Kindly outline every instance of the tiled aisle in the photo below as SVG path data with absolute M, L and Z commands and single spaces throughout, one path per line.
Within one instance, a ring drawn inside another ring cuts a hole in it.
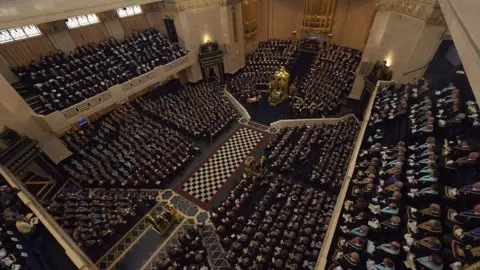
M 263 138 L 265 134 L 261 132 L 245 127 L 241 127 L 228 139 L 220 147 L 201 167 L 182 184 L 178 191 L 203 206 L 208 205 L 211 200 L 219 190 L 242 163 Z

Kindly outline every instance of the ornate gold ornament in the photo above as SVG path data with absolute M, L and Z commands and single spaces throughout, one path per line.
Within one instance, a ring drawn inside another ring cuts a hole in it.
M 333 19 L 336 0 L 306 0 L 304 8 L 304 17 L 302 27 L 303 30 L 307 32 L 328 33 L 330 30 Z

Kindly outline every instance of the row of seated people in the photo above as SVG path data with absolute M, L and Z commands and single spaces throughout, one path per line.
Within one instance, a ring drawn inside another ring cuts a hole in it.
M 375 102 L 376 111 L 372 115 L 369 127 L 372 127 L 386 120 L 399 119 L 408 114 L 408 124 L 410 133 L 421 137 L 435 132 L 442 133 L 449 140 L 456 140 L 455 136 L 452 132 L 444 133 L 449 131 L 454 130 L 462 136 L 466 136 L 477 133 L 480 128 L 480 118 L 478 112 L 478 105 L 473 101 L 467 101 L 466 106 L 462 106 L 462 101 L 460 95 L 460 91 L 452 84 L 438 91 L 432 92 L 427 85 L 419 85 L 419 88 L 414 85 L 408 85 L 397 90 L 394 81 L 391 84 L 380 91 L 379 97 Z M 403 120 L 399 120 L 396 127 L 389 126 L 387 130 L 407 129 Z M 406 133 L 395 139 L 402 140 Z M 384 136 L 379 132 L 376 137 Z M 408 109 L 408 103 L 412 104 Z M 450 126 L 456 126 L 453 130 Z
M 267 157 L 267 162 L 272 170 L 278 172 L 287 173 L 295 171 L 299 172 L 307 167 L 311 160 L 315 159 L 316 163 L 311 172 L 308 172 L 310 181 L 318 184 L 333 187 L 338 187 L 342 185 L 346 169 L 349 162 L 349 158 L 354 146 L 358 131 L 359 125 L 352 117 L 344 121 L 332 124 L 314 125 L 281 129 L 274 137 L 266 148 L 264 153 Z
M 464 269 L 480 260 L 480 243 L 478 239 L 480 227 L 480 190 L 478 158 L 478 149 L 469 137 L 472 133 L 465 132 L 467 126 L 473 127 L 474 121 L 453 121 L 441 127 L 439 119 L 437 129 L 445 129 L 440 132 L 428 132 L 432 127 L 425 131 L 413 132 L 417 122 L 429 121 L 428 116 L 420 120 L 413 110 L 422 110 L 421 116 L 425 116 L 424 112 L 430 111 L 436 116 L 442 108 L 447 108 L 450 98 L 458 100 L 458 93 L 453 85 L 436 92 L 433 103 L 426 84 L 417 88 L 413 86 L 404 93 L 410 96 L 407 109 L 411 131 L 406 139 L 410 145 L 402 141 L 392 145 L 384 142 L 390 141 L 381 135 L 389 127 L 388 119 L 377 123 L 372 128 L 376 130 L 369 132 L 374 135 L 365 140 L 358 158 L 356 170 L 347 193 L 343 214 L 339 221 L 339 228 L 332 244 L 333 251 L 330 269 Z M 386 99 L 388 91 L 397 91 L 394 87 L 377 94 L 377 99 Z M 455 113 L 450 116 L 455 118 L 462 109 Z M 436 126 L 437 122 L 424 125 Z M 379 110 L 385 109 L 380 105 Z
M 157 99 L 140 100 L 139 104 L 143 111 L 155 116 L 163 121 L 189 133 L 197 137 L 206 138 L 214 137 L 227 127 L 233 120 L 237 119 L 237 115 L 236 110 L 230 102 L 219 92 L 215 92 L 212 87 L 203 82 L 192 86 L 187 86 L 175 93 L 170 93 Z
M 111 112 L 101 119 L 74 133 L 65 135 L 62 139 L 74 154 L 62 167 L 72 179 L 83 185 L 92 186 L 138 186 L 153 185 L 157 186 L 170 179 L 188 163 L 198 149 L 192 143 L 179 133 L 161 124 L 142 114 L 130 104 L 125 104 Z
M 313 169 L 310 176 L 309 181 L 333 188 L 338 188 L 342 186 L 347 168 L 349 164 L 351 154 L 355 145 L 358 134 L 359 126 L 356 120 L 352 118 L 348 119 L 348 120 L 335 124 L 334 130 L 324 134 L 327 139 L 325 139 L 319 144 L 321 148 L 318 160 Z
M 440 91 L 435 91 L 433 99 L 436 110 L 432 110 L 435 114 L 435 118 L 437 121 L 438 131 L 449 141 L 456 141 L 456 136 L 461 137 L 475 137 L 480 131 L 480 119 L 478 112 L 479 107 L 477 102 L 471 100 L 467 101 L 464 101 L 461 95 L 461 91 L 452 84 L 451 84 Z
M 0 210 L 2 214 L 0 218 L 0 269 L 17 270 L 39 270 L 48 269 L 46 263 L 40 263 L 41 257 L 41 253 L 35 254 L 34 247 L 31 243 L 38 238 L 39 234 L 35 232 L 36 228 L 38 224 L 38 220 L 17 196 L 17 190 L 12 188 L 6 183 L 4 179 L 0 179 Z
M 291 64 L 295 50 L 295 47 L 293 42 L 289 40 L 269 40 L 264 42 L 260 42 L 258 48 L 251 53 L 247 55 L 244 67 L 240 74 L 239 74 L 228 83 L 228 90 L 232 95 L 236 97 L 239 102 L 245 104 L 249 98 L 254 98 L 260 95 L 260 90 L 268 90 L 268 84 L 273 80 L 275 72 L 279 70 L 283 66 L 287 67 Z
M 97 259 L 102 256 L 100 250 L 104 252 L 108 250 L 110 245 L 114 243 L 113 239 L 127 231 L 122 231 L 122 227 L 125 228 L 127 223 L 131 224 L 137 214 L 145 214 L 148 208 L 154 205 L 156 193 L 152 191 L 151 192 L 129 191 L 97 191 L 93 194 L 89 194 L 88 190 L 81 190 L 78 192 L 66 192 L 58 194 L 53 201 L 45 202 L 44 206 L 47 211 L 72 238 L 78 246 L 85 250 L 89 256 L 93 256 Z
M 283 176 L 269 173 L 264 181 L 257 179 L 243 179 L 247 182 L 243 186 L 247 187 L 260 181 L 262 185 L 267 185 L 267 190 L 258 202 L 255 202 L 251 215 L 244 216 L 240 215 L 241 209 L 246 206 L 241 203 L 242 192 L 233 192 L 227 200 L 236 205 L 227 211 L 227 201 L 212 214 L 212 221 L 217 228 L 216 232 L 221 239 L 221 243 L 225 249 L 229 249 L 227 256 L 231 269 L 314 269 L 330 220 L 336 200 L 335 196 L 296 184 Z
M 396 141 L 400 141 L 406 138 L 408 130 L 415 133 L 422 134 L 426 134 L 432 132 L 425 125 L 422 110 L 418 110 L 414 105 L 409 110 L 408 103 L 416 101 L 416 88 L 412 85 L 402 85 L 398 86 L 395 82 L 392 82 L 379 91 L 374 102 L 374 108 L 372 111 L 365 137 L 367 137 L 369 142 L 373 142 L 387 138 Z M 409 118 L 410 114 L 410 110 L 417 115 L 418 121 L 416 120 L 411 121 L 412 117 Z M 408 129 L 408 124 L 416 123 L 417 129 Z M 383 130 L 378 127 L 385 127 Z
M 32 61 L 30 65 L 12 69 L 24 82 L 30 84 L 38 93 L 42 102 L 49 111 L 61 110 L 102 92 L 114 85 L 120 84 L 144 73 L 151 71 L 156 67 L 167 63 L 186 55 L 186 51 L 177 44 L 171 44 L 166 37 L 162 35 L 154 27 L 136 32 L 119 42 L 113 38 L 100 44 L 89 44 L 76 48 L 74 52 L 68 55 L 62 52 L 57 52 L 51 55 L 43 57 L 37 62 Z
M 361 60 L 362 55 L 360 51 L 342 46 L 324 44 L 318 53 L 315 61 L 306 76 L 298 88 L 298 92 L 292 103 L 293 114 L 295 118 L 316 118 L 335 113 L 345 100 L 351 90 L 355 77 L 355 72 Z
M 180 245 L 170 248 L 167 253 L 168 257 L 166 258 L 162 258 L 160 262 L 157 263 L 156 270 L 178 269 L 197 270 L 205 270 L 209 269 L 208 254 L 206 249 L 203 244 L 202 230 L 204 226 L 202 223 L 188 228 L 186 232 L 179 237 L 179 241 Z

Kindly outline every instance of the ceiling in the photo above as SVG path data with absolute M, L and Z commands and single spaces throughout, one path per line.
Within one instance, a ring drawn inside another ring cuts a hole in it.
M 15 27 L 24 25 L 35 24 L 64 19 L 72 16 L 98 12 L 109 10 L 136 4 L 142 4 L 159 1 L 160 0 L 73 0 L 0 0 L 0 29 Z

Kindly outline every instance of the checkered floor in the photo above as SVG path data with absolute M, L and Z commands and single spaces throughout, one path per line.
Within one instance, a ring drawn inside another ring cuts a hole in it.
M 194 173 L 186 183 L 182 186 L 182 190 L 199 200 L 205 203 L 209 202 L 217 192 L 225 183 L 251 152 L 264 136 L 263 133 L 247 128 L 240 128 L 233 136 L 228 139 L 214 155 L 210 157 L 200 169 Z

